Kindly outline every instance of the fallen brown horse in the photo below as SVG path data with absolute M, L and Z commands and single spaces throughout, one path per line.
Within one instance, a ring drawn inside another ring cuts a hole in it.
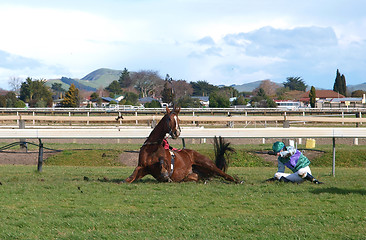
M 214 162 L 207 157 L 193 150 L 188 149 L 174 150 L 164 149 L 163 142 L 167 133 L 169 133 L 173 139 L 179 138 L 180 132 L 179 121 L 178 114 L 181 108 L 175 108 L 171 111 L 166 107 L 166 114 L 160 121 L 150 134 L 140 149 L 139 155 L 138 164 L 134 171 L 125 181 L 126 182 L 131 183 L 149 174 L 159 181 L 164 182 L 198 181 L 213 176 L 220 176 L 229 181 L 236 182 L 240 182 L 224 172 L 225 164 L 221 164 L 221 169 L 216 166 Z M 221 152 L 221 154 L 216 154 L 216 158 L 225 161 L 225 153 L 232 148 L 220 138 L 220 140 L 214 142 L 221 143 L 225 143 L 220 146 L 216 147 L 216 152 Z M 172 164 L 172 159 L 174 160 L 174 164 Z M 175 158 L 171 158 L 173 154 Z

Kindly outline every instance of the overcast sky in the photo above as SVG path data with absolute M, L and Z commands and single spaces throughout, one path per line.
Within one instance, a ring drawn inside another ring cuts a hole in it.
M 345 75 L 347 84 L 352 85 L 366 82 L 366 1 L 360 0 L 227 0 L 105 0 L 54 0 L 50 1 L 38 0 L 1 0 L 0 8 L 0 88 L 9 89 L 8 81 L 11 77 L 45 79 L 65 77 L 80 78 L 99 68 L 108 68 L 120 70 L 126 67 L 129 71 L 150 70 L 158 71 L 163 78 L 168 74 L 174 79 L 192 81 L 204 80 L 215 85 L 238 85 L 259 80 L 269 79 L 282 84 L 290 76 L 300 77 L 310 86 L 331 89 L 334 83 L 337 68 Z

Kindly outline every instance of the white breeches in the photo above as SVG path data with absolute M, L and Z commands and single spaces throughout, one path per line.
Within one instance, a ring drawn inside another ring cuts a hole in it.
M 307 173 L 311 174 L 311 170 L 310 170 L 309 166 L 302 168 L 298 170 L 298 171 L 291 174 L 287 173 L 283 173 L 279 172 L 275 173 L 275 175 L 274 175 L 278 180 L 282 177 L 284 177 L 293 182 L 300 183 L 301 183 L 306 180 L 303 179 L 306 177 Z

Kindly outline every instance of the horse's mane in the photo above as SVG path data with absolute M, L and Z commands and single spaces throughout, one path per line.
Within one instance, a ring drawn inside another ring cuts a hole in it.
M 147 144 L 161 144 L 164 138 L 166 133 L 162 134 L 159 134 L 161 133 L 157 131 L 163 131 L 163 130 L 159 128 L 163 128 L 163 124 L 166 124 L 167 120 L 165 119 L 168 117 L 169 113 L 165 113 L 163 117 L 159 122 L 154 128 L 146 139 L 144 143 L 144 145 Z M 157 138 L 155 139 L 150 139 L 152 138 Z

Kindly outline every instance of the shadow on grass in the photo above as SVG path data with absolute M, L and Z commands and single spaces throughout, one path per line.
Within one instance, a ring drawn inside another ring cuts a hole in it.
M 105 177 L 101 178 L 98 178 L 97 181 L 102 182 L 111 183 L 115 183 L 120 184 L 125 183 L 124 180 L 126 179 L 109 179 Z M 149 179 L 149 178 L 147 179 L 141 179 L 134 182 L 135 183 L 160 183 L 154 179 Z
M 343 189 L 335 187 L 328 187 L 330 188 L 315 189 L 311 191 L 314 194 L 328 193 L 335 194 L 347 195 L 348 194 L 355 194 L 366 195 L 366 190 L 360 189 Z

